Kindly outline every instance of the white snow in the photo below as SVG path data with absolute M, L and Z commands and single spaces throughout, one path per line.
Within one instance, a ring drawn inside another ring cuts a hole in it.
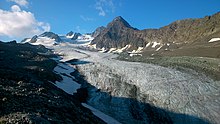
M 138 49 L 136 50 L 132 50 L 131 52 L 127 52 L 130 54 L 128 55 L 132 57 L 133 56 L 142 56 L 142 54 L 141 54 L 143 49 L 145 48 L 143 47 L 138 47 Z
M 142 54 L 134 53 L 130 53 L 129 55 L 130 57 L 135 56 L 142 56 Z
M 36 45 L 43 45 L 47 47 L 53 46 L 56 42 L 55 39 L 53 39 L 46 37 L 38 37 L 36 42 L 35 43 L 31 43 L 31 44 Z
M 213 42 L 220 41 L 220 38 L 212 38 L 209 42 L 209 43 Z
M 144 48 L 145 47 L 138 47 L 137 51 L 135 52 L 137 53 L 141 53 Z
M 29 38 L 25 40 L 24 43 L 30 42 L 31 38 Z
M 55 39 L 53 39 L 46 37 L 38 37 L 36 42 L 35 43 L 31 43 L 29 44 L 36 45 L 44 45 L 45 47 L 49 47 L 54 45 L 56 43 Z M 26 43 L 27 43 L 31 41 L 31 38 L 27 38 L 29 39 L 25 39 L 27 40 L 23 42 Z
M 121 53 L 130 48 L 131 46 L 132 45 L 127 45 L 123 47 L 118 49 L 116 48 L 110 48 L 108 52 L 109 53 Z
M 153 42 L 152 48 L 154 48 L 158 45 L 159 45 L 161 44 L 157 42 Z
M 103 53 L 105 52 L 106 52 L 106 51 L 104 47 L 100 50 L 102 51 L 98 51 Z
M 78 42 L 82 41 L 86 42 L 84 41 L 92 41 L 94 38 L 90 35 L 84 34 L 86 35 L 79 36 L 77 39 Z
M 76 93 L 77 91 L 77 89 L 79 89 L 81 85 L 74 81 L 72 80 L 76 78 L 72 76 L 71 77 L 70 73 L 75 71 L 73 67 L 71 67 L 71 65 L 66 64 L 62 63 L 59 63 L 54 69 L 54 70 L 56 73 L 61 75 L 63 79 L 63 80 L 59 82 L 57 80 L 55 85 L 66 92 L 66 93 L 71 94 Z M 65 74 L 67 75 L 62 75 Z
M 80 52 L 72 48 L 76 47 L 76 44 L 68 43 L 60 43 L 60 44 L 56 46 L 54 46 L 50 47 L 54 49 L 54 53 L 58 54 L 62 56 L 62 60 L 59 61 L 64 62 L 65 62 L 69 60 L 76 59 L 86 58 L 87 56 L 86 54 L 78 53 Z
M 67 35 L 66 38 L 70 39 L 74 37 L 75 34 L 71 34 L 73 35 Z
M 146 48 L 150 46 L 151 43 L 149 41 L 148 44 L 147 43 Z
M 115 51 L 113 52 L 120 53 L 121 53 L 127 49 L 128 49 L 132 46 L 130 45 L 126 45 L 126 46 L 120 49 L 118 49 Z
M 110 53 L 114 51 L 118 49 L 114 48 L 109 48 L 111 49 L 107 52 Z
M 160 47 L 155 50 L 158 51 L 164 46 L 160 46 Z
M 111 117 L 96 109 L 88 105 L 89 104 L 82 103 L 82 107 L 83 106 L 91 110 L 93 114 L 100 118 L 101 119 L 108 124 L 122 124 L 116 120 L 115 119 Z
M 89 45 L 87 46 L 95 49 L 97 49 L 96 44 L 92 44 L 94 45 Z

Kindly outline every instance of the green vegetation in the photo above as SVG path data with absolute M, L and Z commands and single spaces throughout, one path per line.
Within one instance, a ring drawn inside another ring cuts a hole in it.
M 117 59 L 125 61 L 140 62 L 148 63 L 162 66 L 167 67 L 178 69 L 178 70 L 183 71 L 184 68 L 187 68 L 192 69 L 200 73 L 203 73 L 208 76 L 215 80 L 220 80 L 220 59 L 215 58 L 197 57 L 184 56 L 174 57 L 147 57 L 135 56 L 131 57 L 124 53 L 125 54 L 120 54 L 120 55 Z

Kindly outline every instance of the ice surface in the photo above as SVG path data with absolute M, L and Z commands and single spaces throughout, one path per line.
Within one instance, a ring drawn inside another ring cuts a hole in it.
M 122 124 L 113 118 L 109 116 L 98 110 L 87 104 L 83 103 L 82 104 L 83 106 L 91 110 L 93 114 L 100 118 L 101 119 L 108 124 Z

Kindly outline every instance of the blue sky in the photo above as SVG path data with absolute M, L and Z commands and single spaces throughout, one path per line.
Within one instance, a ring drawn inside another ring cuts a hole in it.
M 94 31 L 97 27 L 102 26 L 106 26 L 111 20 L 117 16 L 122 16 L 126 20 L 134 27 L 139 29 L 154 28 L 159 28 L 168 24 L 176 20 L 188 18 L 198 18 L 213 14 L 220 11 L 220 0 L 1 0 L 0 5 L 0 40 L 10 40 L 15 39 L 19 40 L 25 37 L 30 37 L 36 34 L 41 33 L 45 31 L 52 31 L 59 34 L 65 34 L 71 31 L 83 33 L 90 32 Z

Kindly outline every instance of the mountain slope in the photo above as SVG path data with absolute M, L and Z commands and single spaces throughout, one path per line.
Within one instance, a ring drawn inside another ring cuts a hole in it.
M 116 17 L 113 21 L 109 23 L 104 31 L 93 40 L 91 44 L 96 44 L 96 47 L 101 49 L 103 47 L 108 50 L 112 48 L 116 48 L 119 49 L 129 45 L 129 48 L 125 49 L 128 51 L 136 50 L 139 48 L 145 51 L 145 55 L 160 55 L 162 54 L 167 55 L 172 55 L 170 51 L 189 48 L 208 47 L 213 47 L 213 44 L 208 42 L 213 38 L 220 38 L 220 13 L 216 13 L 216 14 L 202 18 L 198 19 L 188 19 L 176 21 L 168 25 L 158 29 L 152 29 L 138 30 L 132 27 L 121 17 Z M 220 42 L 215 42 L 215 46 L 220 46 Z M 216 50 L 214 57 L 219 52 Z M 166 53 L 164 54 L 164 52 L 168 52 Z M 199 54 L 196 55 L 199 56 Z
M 101 123 L 105 123 L 91 113 L 91 111 L 83 107 L 79 101 L 72 95 L 66 93 L 52 84 L 51 82 L 55 82 L 57 80 L 61 80 L 59 76 L 53 72 L 53 68 L 58 64 L 56 62 L 50 59 L 49 50 L 42 46 L 33 46 L 29 44 L 18 44 L 15 42 L 6 43 L 0 42 L 0 101 L 0 123 L 42 123 L 46 124 L 55 123 L 95 123 L 93 124 Z

